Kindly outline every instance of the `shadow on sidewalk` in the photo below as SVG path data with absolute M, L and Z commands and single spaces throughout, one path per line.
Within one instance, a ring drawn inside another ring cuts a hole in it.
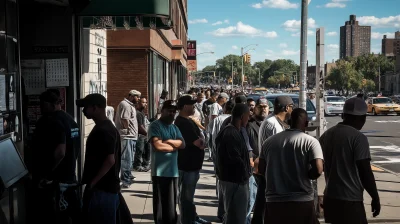
M 380 180 L 376 180 L 376 182 L 382 182 L 395 183 L 400 183 L 400 182 L 394 181 Z
M 142 194 L 153 195 L 153 194 L 151 190 L 147 191 L 139 190 L 121 190 L 121 193 L 135 193 Z
M 202 169 L 200 172 L 202 174 L 213 174 L 211 175 L 215 174 L 214 170 L 206 170 Z
M 378 191 L 383 192 L 396 193 L 400 193 L 400 191 L 389 190 L 379 189 L 378 190 Z
M 197 190 L 214 190 L 216 189 L 215 185 L 210 185 L 199 183 L 198 182 L 196 189 Z
M 150 213 L 147 213 L 143 214 L 131 214 L 131 217 L 138 220 L 154 220 L 153 216 L 154 215 Z

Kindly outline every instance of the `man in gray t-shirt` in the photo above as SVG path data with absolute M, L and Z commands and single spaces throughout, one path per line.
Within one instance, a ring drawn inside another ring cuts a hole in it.
M 128 97 L 121 101 L 116 110 L 115 124 L 120 134 L 121 138 L 122 157 L 121 158 L 121 174 L 122 188 L 129 188 L 134 178 L 131 172 L 132 169 L 136 142 L 138 138 L 138 128 L 137 115 L 135 105 L 138 101 L 141 95 L 139 91 L 135 90 L 131 90 L 128 95 Z
M 318 223 L 314 207 L 314 192 L 311 181 L 318 178 L 323 173 L 323 155 L 321 147 L 318 140 L 304 133 L 308 124 L 307 117 L 307 113 L 304 109 L 298 108 L 291 113 L 291 128 L 268 138 L 264 143 L 261 150 L 259 172 L 265 175 L 266 179 L 266 208 L 265 223 Z

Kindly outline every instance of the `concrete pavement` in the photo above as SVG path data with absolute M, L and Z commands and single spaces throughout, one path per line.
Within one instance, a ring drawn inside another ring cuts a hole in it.
M 377 166 L 374 172 L 381 199 L 382 209 L 380 216 L 376 218 L 373 218 L 370 209 L 371 198 L 365 193 L 365 205 L 368 219 L 370 223 L 396 223 L 400 224 L 400 177 L 385 171 L 378 167 Z M 135 172 L 134 175 L 136 178 L 130 189 L 123 190 L 123 194 L 132 214 L 132 217 L 135 223 L 153 223 L 152 200 L 152 186 L 150 180 L 150 173 L 145 173 Z M 204 162 L 203 169 L 201 173 L 201 177 L 197 186 L 195 197 L 195 201 L 198 215 L 201 217 L 214 223 L 219 223 L 216 217 L 217 211 L 217 201 L 215 187 L 215 180 L 212 162 Z M 324 180 L 321 178 L 318 182 L 319 193 L 322 194 L 324 186 Z M 321 219 L 321 223 L 323 223 L 323 219 Z

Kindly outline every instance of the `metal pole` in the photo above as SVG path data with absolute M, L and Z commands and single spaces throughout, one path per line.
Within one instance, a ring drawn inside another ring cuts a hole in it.
M 231 88 L 233 91 L 233 86 L 234 74 L 233 61 L 232 62 L 232 77 Z
M 242 46 L 241 51 L 242 62 L 241 77 L 242 77 L 241 80 L 242 92 L 244 88 L 243 85 L 244 73 L 243 69 L 244 71 L 243 67 L 244 69 L 244 59 L 243 50 L 244 50 Z
M 317 29 L 316 34 L 316 113 L 317 117 L 316 118 L 318 129 L 317 127 L 316 134 L 317 134 L 316 138 L 319 139 L 319 137 L 323 134 L 325 126 L 324 112 L 323 91 L 324 93 L 323 86 L 320 85 L 320 79 L 323 78 L 324 80 L 324 64 L 323 64 L 325 60 L 324 57 L 324 33 L 325 31 L 323 27 Z M 322 73 L 322 78 L 321 75 L 321 71 Z
M 378 71 L 379 82 L 379 86 L 378 89 L 379 87 L 378 92 L 382 91 L 381 90 L 381 77 L 380 70 L 380 66 L 379 64 Z
M 300 64 L 300 68 L 301 72 L 300 77 L 300 84 L 299 103 L 299 107 L 305 109 L 306 111 L 306 102 L 307 98 L 306 93 L 306 89 L 307 67 L 307 35 L 308 27 L 307 29 L 308 9 L 308 0 L 302 0 L 301 22 L 301 35 Z
M 260 68 L 258 68 L 259 72 L 259 85 L 261 88 L 261 79 L 260 72 Z

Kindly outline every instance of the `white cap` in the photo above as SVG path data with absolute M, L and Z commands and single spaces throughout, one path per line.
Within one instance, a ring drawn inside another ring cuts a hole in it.
M 346 101 L 343 109 L 343 113 L 346 114 L 359 116 L 366 115 L 368 107 L 364 100 L 358 97 L 354 97 L 347 100 Z
M 139 91 L 135 90 L 131 90 L 129 93 L 129 95 L 133 96 L 137 96 L 140 97 L 141 95 L 141 93 Z

